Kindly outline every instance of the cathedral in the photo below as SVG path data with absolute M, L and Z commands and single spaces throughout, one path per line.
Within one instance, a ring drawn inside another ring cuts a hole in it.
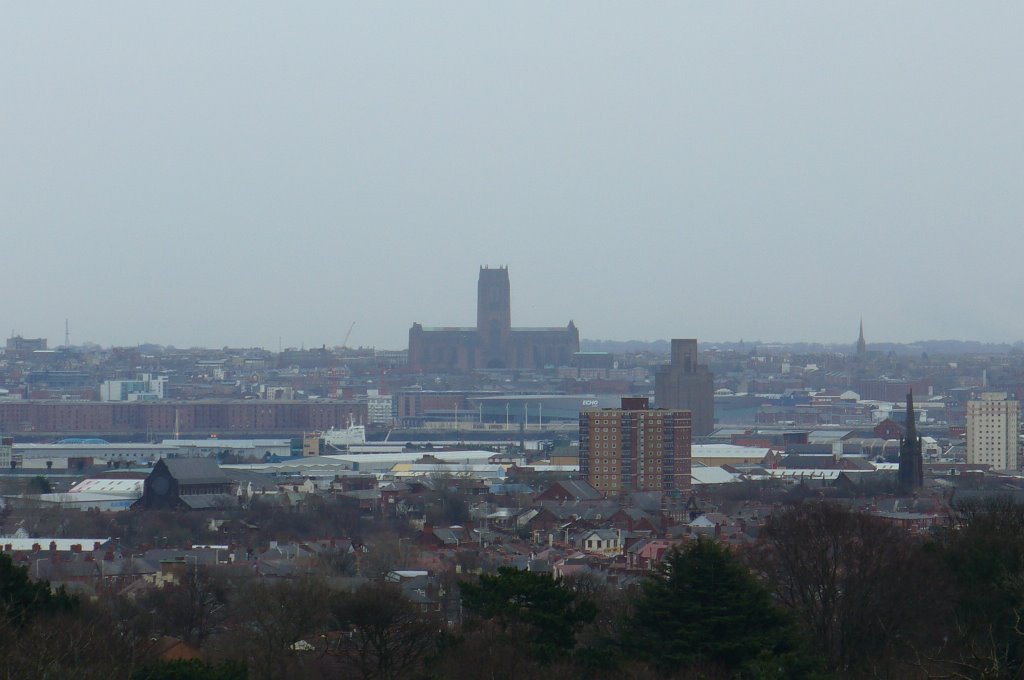
M 579 332 L 571 320 L 566 327 L 544 328 L 512 328 L 511 321 L 510 285 L 507 267 L 492 268 L 481 266 L 478 283 L 477 325 L 469 328 L 455 327 L 427 328 L 415 322 L 409 332 L 408 364 L 411 368 L 431 372 L 462 371 L 480 369 L 539 369 L 569 365 L 575 353 L 579 352 Z

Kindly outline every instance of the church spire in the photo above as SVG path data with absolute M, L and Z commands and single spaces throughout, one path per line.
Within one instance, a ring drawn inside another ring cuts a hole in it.
M 898 478 L 898 489 L 900 493 L 907 495 L 913 494 L 923 487 L 923 468 L 922 441 L 916 430 L 916 420 L 913 405 L 912 390 L 907 394 L 905 432 L 900 444 Z
M 905 438 L 909 440 L 917 440 L 916 425 L 916 420 L 914 411 L 912 390 L 907 394 L 906 405 Z
M 856 348 L 857 356 L 861 358 L 865 357 L 866 353 L 866 342 L 864 337 L 863 324 L 863 319 L 861 316 L 860 323 L 859 336 L 857 341 Z

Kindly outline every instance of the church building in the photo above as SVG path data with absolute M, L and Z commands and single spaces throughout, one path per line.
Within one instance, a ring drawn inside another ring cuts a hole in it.
M 454 327 L 426 328 L 415 322 L 409 332 L 408 364 L 411 368 L 433 372 L 459 371 L 481 369 L 539 369 L 569 365 L 574 354 L 579 352 L 579 332 L 571 320 L 566 327 L 544 328 L 513 328 L 511 324 L 510 284 L 507 267 L 491 268 L 481 266 L 478 283 L 477 327 Z
M 923 468 L 922 439 L 917 435 L 912 393 L 908 393 L 907 398 L 905 431 L 900 443 L 897 491 L 902 495 L 911 495 L 920 491 L 923 486 Z

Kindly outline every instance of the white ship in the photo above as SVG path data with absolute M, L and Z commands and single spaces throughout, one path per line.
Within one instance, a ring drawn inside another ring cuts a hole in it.
M 365 426 L 352 424 L 349 427 L 341 429 L 332 427 L 328 430 L 321 433 L 321 438 L 325 445 L 337 449 L 346 449 L 353 445 L 366 444 Z

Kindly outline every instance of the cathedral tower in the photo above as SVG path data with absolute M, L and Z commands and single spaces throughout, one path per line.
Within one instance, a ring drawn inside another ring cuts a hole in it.
M 506 368 L 509 364 L 508 349 L 510 344 L 511 324 L 510 285 L 507 267 L 500 267 L 496 269 L 481 266 L 478 282 L 478 303 L 477 328 L 482 356 L 482 366 L 489 368 Z

